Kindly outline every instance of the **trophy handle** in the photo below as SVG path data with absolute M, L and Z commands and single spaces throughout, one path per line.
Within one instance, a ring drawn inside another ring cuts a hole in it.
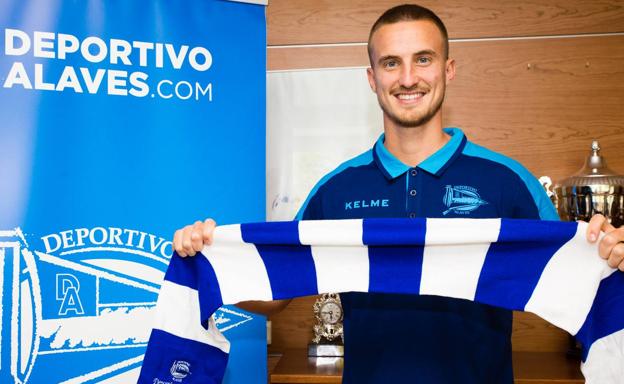
M 553 184 L 552 179 L 548 176 L 541 176 L 538 180 L 544 189 L 547 195 L 550 199 L 554 206 L 557 207 L 557 197 L 556 193 L 552 191 Z

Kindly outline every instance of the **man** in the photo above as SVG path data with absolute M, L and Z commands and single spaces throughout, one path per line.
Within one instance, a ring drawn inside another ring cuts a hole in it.
M 455 61 L 449 57 L 447 32 L 441 20 L 430 10 L 414 5 L 402 5 L 386 11 L 371 28 L 368 45 L 371 67 L 367 72 L 369 83 L 383 111 L 384 133 L 371 150 L 341 165 L 317 184 L 296 217 L 307 220 L 373 217 L 419 217 L 522 218 L 558 220 L 554 208 L 533 176 L 515 161 L 468 142 L 460 129 L 443 129 L 441 108 L 447 84 L 455 77 Z M 509 311 L 463 300 L 440 297 L 353 293 L 341 294 L 344 308 L 345 358 L 343 381 L 347 383 L 411 382 L 450 383 L 513 383 L 510 340 L 512 315 Z M 610 226 L 603 216 L 595 216 L 590 223 L 588 239 L 595 242 L 601 229 L 609 233 L 600 244 L 601 255 L 612 265 L 624 270 L 624 231 Z M 177 231 L 174 237 L 174 248 L 181 256 L 192 255 L 211 242 L 214 221 L 206 220 Z M 245 309 L 270 314 L 283 308 L 289 301 L 264 303 L 250 302 L 239 304 Z

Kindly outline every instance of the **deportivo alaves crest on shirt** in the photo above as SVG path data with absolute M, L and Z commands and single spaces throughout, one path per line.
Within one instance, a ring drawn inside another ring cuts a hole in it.
M 217 330 L 211 316 L 219 306 L 249 300 L 277 300 L 329 292 L 361 292 L 440 296 L 473 301 L 509 309 L 533 312 L 576 336 L 583 346 L 582 370 L 589 384 L 617 384 L 624 375 L 624 274 L 610 267 L 597 253 L 597 246 L 585 241 L 586 223 L 501 219 L 356 219 L 352 220 L 281 222 L 233 225 L 216 227 L 213 245 L 205 247 L 199 255 L 189 258 L 173 257 L 159 295 L 155 324 L 150 339 L 139 382 L 213 383 L 222 381 L 230 344 Z

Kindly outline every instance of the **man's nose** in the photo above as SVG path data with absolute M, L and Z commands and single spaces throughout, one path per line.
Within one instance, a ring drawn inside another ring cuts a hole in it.
M 399 81 L 401 86 L 405 88 L 411 88 L 416 85 L 417 85 L 420 79 L 418 75 L 417 69 L 410 65 L 406 65 L 401 68 L 400 78 Z

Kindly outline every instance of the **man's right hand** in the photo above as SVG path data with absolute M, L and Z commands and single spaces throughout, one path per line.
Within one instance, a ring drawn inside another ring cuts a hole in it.
M 217 223 L 212 219 L 208 218 L 204 222 L 198 221 L 191 225 L 188 225 L 183 228 L 176 231 L 174 235 L 173 244 L 174 251 L 178 252 L 178 255 L 184 257 L 189 256 L 193 256 L 202 250 L 204 246 L 212 244 L 213 238 L 213 233 Z
M 173 247 L 180 257 L 192 256 L 201 251 L 205 245 L 211 245 L 213 240 L 213 235 L 216 224 L 215 220 L 208 218 L 204 222 L 198 221 L 174 232 Z M 291 300 L 287 299 L 285 300 L 263 301 L 248 301 L 235 304 L 238 307 L 247 311 L 269 316 L 283 310 Z

